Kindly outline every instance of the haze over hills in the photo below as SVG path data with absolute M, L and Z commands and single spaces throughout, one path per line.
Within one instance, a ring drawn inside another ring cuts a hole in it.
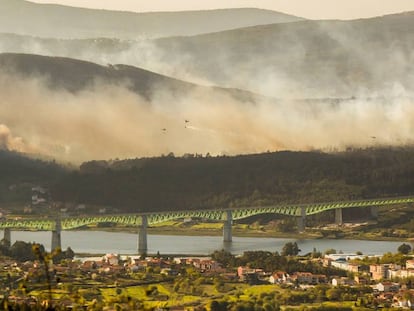
M 160 12 L 140 13 L 100 10 L 80 8 L 51 4 L 39 4 L 21 0 L 1 0 L 0 5 L 0 32 L 8 32 L 43 37 L 70 38 L 110 37 L 122 39 L 133 39 L 185 35 L 190 35 L 220 31 L 230 29 L 262 24 L 297 21 L 302 18 L 272 11 L 257 9 L 231 9 L 204 11 L 166 12 Z
M 240 118 L 244 118 L 243 109 L 254 109 L 255 104 L 275 101 L 243 90 L 201 86 L 171 78 L 127 65 L 102 66 L 92 63 L 73 59 L 24 54 L 0 54 L 0 114 L 2 122 L 0 129 L 0 140 L 6 149 L 52 156 L 64 161 L 78 162 L 94 158 L 131 157 L 138 155 L 158 155 L 162 153 L 176 152 L 180 154 L 188 152 L 217 153 L 223 151 L 233 153 L 244 139 L 240 133 L 230 131 L 242 126 Z M 229 121 L 226 112 L 233 116 Z M 257 149 L 252 145 L 251 150 Z
M 50 89 L 65 90 L 71 92 L 80 92 L 101 85 L 108 85 L 124 87 L 131 91 L 135 92 L 147 100 L 151 100 L 157 96 L 157 92 L 172 95 L 170 96 L 182 97 L 187 95 L 191 92 L 203 91 L 212 95 L 216 93 L 233 97 L 238 100 L 254 102 L 258 100 L 264 100 L 264 97 L 248 92 L 242 90 L 206 87 L 168 77 L 136 67 L 121 64 L 104 66 L 81 60 L 59 57 L 52 57 L 29 54 L 22 54 L 4 53 L 0 55 L 0 73 L 17 75 L 23 78 L 33 78 L 42 79 Z
M 30 185 L 42 180 L 53 185 L 58 199 L 68 202 L 118 205 L 126 211 L 137 208 L 161 210 L 167 205 L 177 208 L 212 208 L 291 200 L 298 202 L 343 199 L 370 196 L 407 195 L 412 188 L 414 115 L 413 95 L 414 87 L 414 12 L 352 21 L 310 21 L 269 11 L 252 9 L 217 10 L 202 12 L 144 13 L 115 12 L 35 4 L 21 0 L 0 0 L 0 160 L 3 164 L 0 176 L 0 199 L 21 200 L 21 194 L 9 191 L 10 183 L 30 183 L 20 190 L 30 195 Z M 84 163 L 79 172 L 70 174 L 53 163 L 37 162 L 10 151 L 55 158 L 60 162 Z M 30 173 L 20 171 L 15 182 L 10 169 L 20 165 Z M 336 151 L 355 150 L 349 154 Z M 42 175 L 43 169 L 52 173 Z
M 117 38 L 63 39 L 6 34 L 0 35 L 0 52 L 34 53 L 53 56 L 0 54 L 0 140 L 6 149 L 50 156 L 63 161 L 83 162 L 87 160 L 150 156 L 173 153 L 177 155 L 193 154 L 229 155 L 284 150 L 343 150 L 351 146 L 409 145 L 413 143 L 414 109 L 412 104 L 414 69 L 413 12 L 355 21 L 301 21 L 256 26 L 187 37 L 179 36 L 149 40 L 125 40 Z M 83 13 L 110 14 L 110 12 L 69 8 L 81 17 Z M 6 1 L 1 4 L 37 7 L 33 4 L 19 0 L 14 2 Z M 69 24 L 49 28 L 65 32 Z M 68 8 L 57 6 L 41 7 L 64 10 Z M 229 10 L 237 15 L 245 10 Z M 214 15 L 216 11 L 198 13 Z M 183 19 L 181 25 L 192 26 Z M 50 22 L 47 15 L 44 26 Z
M 237 89 L 203 87 L 125 65 L 103 66 L 79 60 L 32 55 L 4 54 L 0 57 L 0 114 L 1 118 L 0 139 L 6 149 L 50 156 L 62 161 L 81 162 L 86 160 L 151 156 L 173 153 L 180 155 L 187 153 L 210 154 L 232 154 L 255 153 L 271 150 L 311 150 L 315 149 L 342 150 L 349 146 L 404 145 L 412 143 L 413 113 L 412 101 L 410 97 L 380 98 L 350 98 L 342 100 L 303 101 L 280 99 L 274 100 Z
M 349 21 L 305 21 L 293 23 L 258 26 L 198 36 L 160 39 L 155 42 L 158 53 L 157 62 L 173 68 L 180 68 L 184 76 L 200 77 L 219 85 L 236 87 L 240 86 L 259 93 L 280 97 L 284 95 L 291 97 L 350 96 L 358 96 L 362 94 L 376 94 L 387 95 L 397 88 L 403 89 L 409 92 L 413 91 L 414 79 L 414 36 L 414 12 L 368 19 Z
M 414 30 L 414 12 L 403 13 L 374 18 L 349 21 L 300 21 L 292 23 L 271 24 L 187 37 L 176 37 L 139 41 L 102 38 L 98 39 L 68 40 L 39 38 L 9 34 L 0 34 L 0 52 L 29 53 L 76 58 L 103 64 L 128 64 L 180 79 L 203 84 L 246 89 L 269 96 L 281 98 L 303 98 L 392 96 L 411 93 L 414 85 L 414 42 L 412 34 Z

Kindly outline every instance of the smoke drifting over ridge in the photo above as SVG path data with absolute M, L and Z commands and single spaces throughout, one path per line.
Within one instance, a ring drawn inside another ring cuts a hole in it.
M 414 30 L 414 11 L 403 14 L 399 14 L 363 20 L 344 21 L 305 21 L 257 26 L 195 36 L 183 36 L 149 40 L 140 39 L 128 40 L 101 38 L 63 40 L 56 38 L 41 38 L 8 34 L 0 34 L 0 52 L 23 53 L 68 57 L 103 64 L 127 64 L 193 83 L 226 87 L 239 88 L 268 96 L 294 98 L 348 97 L 377 94 L 387 97 L 397 83 L 410 92 L 414 92 L 414 67 L 409 65 L 414 61 L 414 42 L 411 38 Z
M 67 92 L 47 89 L 42 79 L 22 79 L 7 75 L 0 75 L 0 121 L 0 148 L 47 155 L 62 161 L 80 162 L 85 160 L 153 156 L 174 152 L 177 156 L 187 153 L 236 154 L 283 150 L 342 149 L 348 146 L 393 145 L 413 144 L 414 122 L 414 105 L 409 97 L 399 96 L 389 100 L 350 100 L 335 104 L 296 101 L 264 102 L 253 105 L 239 102 L 225 95 L 213 96 L 206 92 L 196 91 L 183 98 L 177 98 L 161 90 L 151 103 L 123 87 L 101 84 L 75 94 Z
M 20 151 L 20 152 L 24 151 L 26 152 L 30 150 L 35 151 L 32 147 L 26 144 L 21 137 L 14 137 L 11 132 L 9 128 L 3 124 L 0 124 L 0 150 L 9 150 Z

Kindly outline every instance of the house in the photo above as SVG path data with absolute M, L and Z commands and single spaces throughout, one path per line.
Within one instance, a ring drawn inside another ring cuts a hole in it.
M 363 257 L 365 256 L 352 253 L 348 254 L 328 254 L 324 256 L 324 258 L 329 259 L 333 261 L 347 261 L 355 259 L 363 259 Z
M 49 198 L 47 189 L 44 188 L 40 186 L 35 186 L 37 187 L 32 187 L 31 204 L 32 207 L 37 206 L 45 206 L 48 204 L 48 200 Z
M 107 254 L 103 257 L 103 261 L 109 264 L 110 265 L 118 265 L 119 263 L 119 258 L 118 254 Z
M 414 291 L 412 290 L 404 290 L 406 291 L 401 291 L 394 295 L 393 298 L 393 302 L 394 300 L 393 306 L 399 308 L 412 309 L 414 306 L 414 301 L 412 297 L 414 297 Z
M 400 287 L 399 283 L 385 282 L 381 282 L 376 285 L 375 289 L 380 292 L 394 292 L 398 291 Z
M 237 270 L 237 274 L 240 279 L 242 279 L 244 275 L 254 273 L 258 273 L 263 272 L 263 269 L 255 269 L 243 266 L 239 266 Z
M 291 278 L 293 282 L 297 282 L 299 284 L 319 284 L 320 280 L 325 280 L 322 282 L 326 282 L 326 276 L 322 275 L 313 275 L 312 273 L 308 272 L 296 272 Z
M 211 260 L 202 260 L 199 262 L 199 266 L 198 268 L 202 271 L 217 271 L 222 270 L 221 266 L 218 262 Z
M 177 276 L 179 273 L 180 272 L 176 270 L 171 268 L 162 268 L 160 272 L 161 275 L 172 276 Z
M 241 279 L 241 280 L 251 285 L 256 285 L 263 284 L 267 281 L 262 280 L 259 273 L 257 272 L 248 272 L 244 274 L 243 275 Z
M 332 278 L 331 282 L 333 286 L 338 286 L 342 285 L 351 286 L 355 285 L 356 281 L 347 277 L 335 277 L 333 278 Z
M 383 279 L 387 277 L 387 272 L 389 268 L 389 265 L 381 264 L 374 264 L 369 266 L 369 270 L 371 278 L 371 279 L 375 280 L 379 280 Z
M 406 267 L 407 271 L 409 269 L 414 269 L 414 259 L 409 259 L 411 260 L 407 260 L 406 263 Z
M 392 268 L 387 271 L 387 278 L 391 279 L 400 278 L 405 278 L 414 277 L 414 269 L 404 269 Z
M 239 266 L 237 270 L 237 275 L 239 278 L 239 280 L 246 282 L 252 285 L 255 284 L 260 284 L 265 282 L 264 279 L 268 279 L 269 274 L 263 271 L 263 269 L 255 269 L 247 267 Z
M 269 278 L 269 283 L 274 284 L 281 283 L 285 283 L 287 281 L 288 277 L 287 273 L 286 273 L 282 271 L 280 271 L 273 273 Z
M 367 285 L 369 284 L 369 280 L 365 277 L 361 276 L 359 276 L 358 275 L 354 277 L 354 282 L 355 280 L 356 284 L 363 285 Z
M 193 266 L 197 269 L 202 271 L 211 270 L 208 268 L 213 268 L 211 267 L 215 264 L 212 263 L 213 261 L 197 258 L 195 258 L 191 260 Z
M 324 257 L 322 260 L 322 264 L 324 267 L 328 267 L 331 266 L 331 262 L 333 261 L 332 259 L 328 257 Z
M 339 260 L 331 261 L 331 266 L 340 269 L 355 273 L 358 273 L 360 270 L 361 266 L 357 264 L 350 263 L 345 260 L 341 259 L 337 259 Z

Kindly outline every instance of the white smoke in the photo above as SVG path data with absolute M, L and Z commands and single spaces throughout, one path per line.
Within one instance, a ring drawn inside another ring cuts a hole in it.
M 13 136 L 10 130 L 6 125 L 2 124 L 0 124 L 0 150 L 7 150 L 23 152 L 32 151 L 33 149 L 25 143 L 23 139 L 21 137 L 17 137 Z
M 178 156 L 186 153 L 239 154 L 283 150 L 344 149 L 349 146 L 403 145 L 413 143 L 414 125 L 414 107 L 412 99 L 405 95 L 401 88 L 396 88 L 397 96 L 386 99 L 352 99 L 335 104 L 286 100 L 275 103 L 265 101 L 255 104 L 241 103 L 228 96 L 204 91 L 197 91 L 180 99 L 160 90 L 157 97 L 151 103 L 124 88 L 107 85 L 98 85 L 91 89 L 76 94 L 49 90 L 40 80 L 30 79 L 24 80 L 2 75 L 0 79 L 0 121 L 0 147 L 13 150 L 38 152 L 63 161 L 78 162 L 95 159 L 106 159 L 156 156 L 173 152 Z

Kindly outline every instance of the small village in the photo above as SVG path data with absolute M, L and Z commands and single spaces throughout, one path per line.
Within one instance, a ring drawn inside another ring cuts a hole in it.
M 54 262 L 52 257 L 21 262 L 10 258 L 4 258 L 0 265 L 2 282 L 0 290 L 2 301 L 10 305 L 31 306 L 51 304 L 61 310 L 220 310 L 220 303 L 225 303 L 228 311 L 228 305 L 253 304 L 260 306 L 265 310 L 290 310 L 289 306 L 302 307 L 302 310 L 316 310 L 327 303 L 338 303 L 342 306 L 349 306 L 349 310 L 366 308 L 367 310 L 381 308 L 385 310 L 402 309 L 414 309 L 414 257 L 407 254 L 386 254 L 382 257 L 357 254 L 316 253 L 305 256 L 270 254 L 266 252 L 250 252 L 241 256 L 234 256 L 223 251 L 217 251 L 209 257 L 164 256 L 159 254 L 152 256 L 122 256 L 115 254 L 93 257 L 77 257 Z M 265 268 L 265 256 L 278 259 L 290 266 L 306 267 L 303 269 L 282 269 L 270 270 Z M 252 260 L 252 264 L 231 266 L 225 258 L 242 262 L 244 257 Z M 257 258 L 263 258 L 263 267 L 260 267 Z M 384 263 L 384 256 L 386 261 L 396 261 Z M 308 308 L 303 309 L 305 303 Z

